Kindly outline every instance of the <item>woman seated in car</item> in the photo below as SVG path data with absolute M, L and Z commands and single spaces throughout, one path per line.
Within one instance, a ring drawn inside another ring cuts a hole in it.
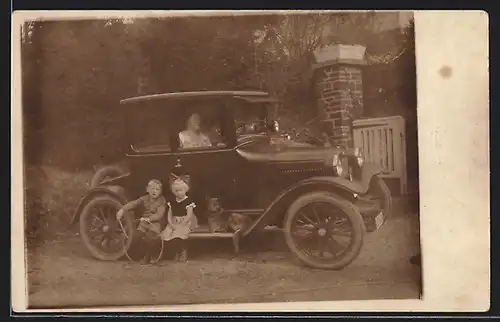
M 188 118 L 186 130 L 180 132 L 179 134 L 180 148 L 192 148 L 211 147 L 212 145 L 208 136 L 201 132 L 201 119 L 199 114 L 195 113 Z

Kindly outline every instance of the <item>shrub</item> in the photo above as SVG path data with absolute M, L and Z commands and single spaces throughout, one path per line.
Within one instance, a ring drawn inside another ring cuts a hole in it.
M 73 214 L 80 199 L 84 194 L 86 190 L 92 174 L 90 172 L 80 173 L 65 172 L 53 167 L 43 167 L 27 166 L 25 173 L 25 231 L 29 244 L 35 243 L 52 238 L 66 230 Z

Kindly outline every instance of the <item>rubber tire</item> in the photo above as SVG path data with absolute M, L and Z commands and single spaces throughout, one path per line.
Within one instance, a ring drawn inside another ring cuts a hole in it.
M 307 266 L 312 268 L 334 270 L 341 270 L 352 262 L 359 254 L 363 245 L 365 230 L 364 222 L 362 216 L 358 210 L 351 202 L 329 192 L 324 192 L 318 191 L 305 194 L 301 196 L 293 202 L 289 208 L 285 217 L 284 226 L 285 240 L 289 248 L 295 257 Z M 305 206 L 315 202 L 325 202 L 333 204 L 344 212 L 350 220 L 353 227 L 353 236 L 351 244 L 346 252 L 340 259 L 330 263 L 324 263 L 316 262 L 306 255 L 295 245 L 291 232 L 291 227 L 294 218 L 298 211 Z
M 100 185 L 103 180 L 107 177 L 116 177 L 125 174 L 125 170 L 121 167 L 117 165 L 109 165 L 101 168 L 97 170 L 92 179 L 90 184 L 91 188 L 94 188 Z
M 382 195 L 384 206 L 383 204 L 384 219 L 384 223 L 390 218 L 392 217 L 393 213 L 393 203 L 392 194 L 390 190 L 385 182 L 379 175 L 373 177 L 370 183 L 370 189 L 369 191 L 374 188 L 379 190 L 379 191 Z
M 99 204 L 105 204 L 115 206 L 118 210 L 124 205 L 116 199 L 109 196 L 100 196 L 93 199 L 85 205 L 81 213 L 79 222 L 80 226 L 80 235 L 87 249 L 94 258 L 105 261 L 114 261 L 123 257 L 128 249 L 129 249 L 132 242 L 132 238 L 127 239 L 125 246 L 121 251 L 111 254 L 102 252 L 91 243 L 90 237 L 87 232 L 87 223 L 89 219 L 91 209 Z M 131 237 L 134 231 L 133 226 L 133 220 L 129 214 L 124 215 L 124 227 L 128 227 L 128 235 Z

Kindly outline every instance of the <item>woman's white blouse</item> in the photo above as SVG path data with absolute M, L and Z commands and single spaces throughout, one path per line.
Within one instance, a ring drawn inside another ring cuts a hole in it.
M 196 133 L 189 131 L 186 130 L 179 133 L 180 147 L 183 148 L 193 148 L 210 147 L 211 143 L 209 139 L 205 134 L 201 133 Z

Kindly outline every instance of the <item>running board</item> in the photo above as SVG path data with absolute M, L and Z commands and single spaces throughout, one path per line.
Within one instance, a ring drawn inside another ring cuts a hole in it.
M 207 228 L 203 229 L 203 227 L 202 227 L 192 231 L 189 235 L 190 240 L 191 239 L 201 239 L 224 238 L 231 238 L 232 240 L 235 253 L 238 254 L 240 249 L 239 245 L 241 230 L 239 230 L 233 233 L 234 232 L 210 232 Z
M 246 215 L 252 217 L 257 217 L 263 214 L 266 210 L 267 209 L 227 209 L 226 212 L 231 213 L 236 213 Z

